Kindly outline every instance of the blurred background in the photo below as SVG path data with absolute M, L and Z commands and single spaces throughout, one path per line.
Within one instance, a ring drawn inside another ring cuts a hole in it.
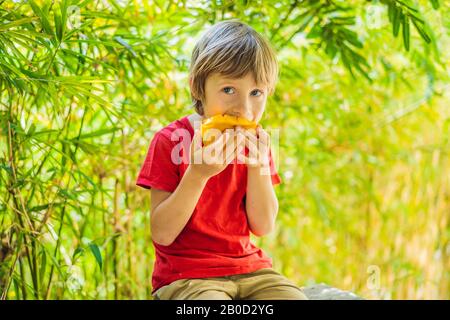
M 275 93 L 268 102 L 262 126 L 280 130 L 277 164 L 283 183 L 275 188 L 280 204 L 276 230 L 266 237 L 252 239 L 274 259 L 274 268 L 302 287 L 323 282 L 371 299 L 450 299 L 450 166 L 449 51 L 450 9 L 448 1 L 381 0 L 377 1 L 286 0 L 278 1 L 167 1 L 110 0 L 18 1 L 0 1 L 0 295 L 2 299 L 151 299 L 151 276 L 154 260 L 150 229 L 150 192 L 134 184 L 154 133 L 170 122 L 192 112 L 187 75 L 191 51 L 196 41 L 210 25 L 225 19 L 238 18 L 268 38 L 277 52 L 282 74 Z

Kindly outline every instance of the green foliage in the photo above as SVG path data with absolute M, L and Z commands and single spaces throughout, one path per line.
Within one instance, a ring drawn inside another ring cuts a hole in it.
M 153 255 L 149 217 L 149 192 L 133 185 L 151 139 L 156 130 L 191 111 L 186 71 L 195 40 L 209 25 L 224 19 L 239 18 L 269 38 L 278 53 L 282 75 L 275 94 L 269 99 L 262 123 L 267 128 L 282 128 L 277 162 L 283 182 L 276 190 L 280 205 L 277 230 L 268 237 L 253 239 L 274 258 L 274 266 L 300 285 L 323 282 L 373 298 L 449 298 L 449 267 L 450 121 L 448 87 L 448 3 L 436 1 L 383 0 L 377 1 L 282 0 L 277 2 L 255 1 L 126 1 L 32 0 L 28 1 L 0 1 L 0 296 L 5 299 L 106 298 L 150 298 Z M 366 285 L 373 275 L 379 279 L 378 288 Z
M 411 22 L 425 42 L 430 43 L 431 39 L 426 30 L 426 23 L 420 15 L 419 11 L 410 2 L 408 4 L 402 1 L 394 0 L 381 1 L 388 5 L 389 19 L 392 24 L 393 34 L 396 38 L 399 32 L 400 26 L 402 26 L 403 43 L 406 50 L 409 51 L 410 45 L 410 33 L 409 31 Z M 439 6 L 438 1 L 432 1 L 433 8 L 437 9 Z
M 102 258 L 100 250 L 96 244 L 90 242 L 89 247 L 97 262 L 100 268 L 101 270 L 102 268 Z

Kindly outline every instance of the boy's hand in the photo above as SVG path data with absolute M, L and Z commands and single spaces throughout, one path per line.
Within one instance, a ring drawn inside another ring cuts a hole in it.
M 225 169 L 229 163 L 231 163 L 236 156 L 236 149 L 237 145 L 233 142 L 234 134 L 228 131 L 219 134 L 214 142 L 206 146 L 202 146 L 202 138 L 200 130 L 196 130 L 190 146 L 190 164 L 189 164 L 191 171 L 203 178 L 209 178 L 219 173 Z
M 239 163 L 245 163 L 248 167 L 253 168 L 260 168 L 269 167 L 270 136 L 259 124 L 255 132 L 250 130 L 244 130 L 238 126 L 237 129 L 236 134 L 238 137 L 238 146 L 237 150 L 238 154 L 237 158 Z M 248 157 L 243 152 L 246 146 L 249 150 Z

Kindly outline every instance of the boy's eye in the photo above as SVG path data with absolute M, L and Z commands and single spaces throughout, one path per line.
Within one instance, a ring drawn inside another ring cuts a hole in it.
M 262 95 L 262 91 L 257 89 L 255 90 L 253 90 L 251 94 L 254 96 L 258 96 Z
M 234 89 L 231 87 L 227 87 L 223 88 L 223 91 L 228 94 L 230 94 L 234 93 Z

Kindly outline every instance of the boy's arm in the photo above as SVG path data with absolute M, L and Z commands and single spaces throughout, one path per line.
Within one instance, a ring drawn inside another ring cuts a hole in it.
M 189 165 L 179 184 L 173 193 L 169 193 L 161 190 L 155 189 L 151 190 L 152 201 L 151 220 L 152 239 L 158 244 L 166 246 L 170 245 L 177 237 L 181 232 L 189 220 L 202 193 L 208 179 L 194 172 Z
M 266 170 L 270 173 L 270 164 L 271 160 L 270 155 L 270 136 L 262 127 L 258 126 L 256 131 L 257 135 L 248 131 L 244 131 L 245 140 L 249 150 L 249 154 L 253 155 L 253 159 L 255 163 L 252 164 L 249 157 L 246 157 L 248 173 L 247 179 L 246 202 L 246 209 L 250 230 L 257 236 L 262 236 L 272 231 L 274 227 L 276 218 L 278 211 L 278 201 L 273 187 L 271 174 L 262 174 L 262 169 Z
M 229 163 L 233 160 L 236 149 L 235 144 L 232 148 L 229 154 L 225 153 L 226 149 L 226 145 L 230 144 L 235 136 L 227 133 L 220 134 L 216 141 L 205 147 L 202 146 L 202 141 L 201 130 L 196 130 L 191 143 L 189 157 L 191 161 L 175 191 L 169 195 L 165 192 L 152 189 L 152 203 L 151 222 L 152 238 L 156 243 L 167 246 L 171 244 L 181 232 L 189 220 L 194 210 L 206 184 L 210 177 L 219 173 L 224 170 Z M 212 157 L 212 150 L 223 150 L 220 152 L 215 152 Z
M 260 172 L 260 166 L 256 167 L 248 167 L 246 202 L 246 209 L 250 230 L 257 236 L 262 236 L 272 231 L 275 225 L 275 221 L 278 211 L 278 201 L 272 184 L 271 175 L 262 175 Z

